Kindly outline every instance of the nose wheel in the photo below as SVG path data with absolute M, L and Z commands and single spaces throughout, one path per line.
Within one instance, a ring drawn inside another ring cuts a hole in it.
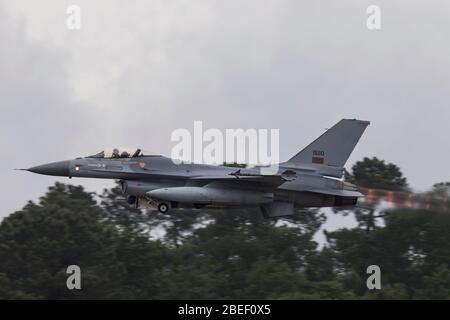
M 158 206 L 158 211 L 161 213 L 167 213 L 169 209 L 169 208 L 168 204 L 163 202 L 164 203 L 160 203 Z

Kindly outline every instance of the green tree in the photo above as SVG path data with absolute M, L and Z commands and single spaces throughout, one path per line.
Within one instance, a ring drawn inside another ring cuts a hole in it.
M 98 195 L 84 191 L 82 187 L 57 183 L 36 203 L 30 202 L 22 209 L 5 218 L 0 224 L 0 298 L 21 299 L 255 299 L 450 299 L 450 232 L 450 215 L 448 209 L 435 210 L 394 209 L 385 218 L 385 225 L 374 228 L 369 232 L 360 228 L 340 230 L 326 233 L 328 243 L 321 251 L 312 238 L 326 218 L 319 210 L 297 210 L 290 219 L 264 219 L 258 209 L 245 208 L 229 209 L 181 209 L 162 216 L 153 211 L 138 210 L 127 205 L 118 187 L 102 193 L 101 204 L 97 204 Z M 82 291 L 71 291 L 66 288 L 66 267 L 72 264 L 80 265 L 82 273 Z M 366 286 L 367 265 L 379 265 L 382 273 L 382 290 L 369 291 Z M 446 184 L 439 184 L 433 190 L 438 198 L 446 199 Z M 162 231 L 161 240 L 153 240 L 150 231 Z
M 408 189 L 407 179 L 403 175 L 400 169 L 397 165 L 390 163 L 386 163 L 376 157 L 370 158 L 365 157 L 362 161 L 358 161 L 352 168 L 351 172 L 345 172 L 345 180 L 360 187 L 371 189 L 395 190 L 400 191 L 407 191 Z M 377 224 L 375 219 L 384 217 L 384 213 L 377 213 L 376 208 L 377 202 L 373 203 L 368 203 L 363 207 L 358 207 L 352 210 L 359 225 L 362 228 L 369 232 L 375 229 Z M 342 211 L 338 209 L 334 211 L 336 212 Z
M 256 299 L 277 298 L 289 293 L 301 292 L 305 290 L 312 291 L 312 285 L 305 270 L 308 268 L 309 262 L 317 253 L 316 249 L 317 244 L 311 239 L 323 221 L 323 216 L 315 212 L 305 210 L 297 212 L 292 219 L 269 220 L 263 219 L 259 209 L 242 209 L 236 210 L 224 209 L 207 211 L 212 218 L 211 222 L 202 228 L 195 229 L 179 251 L 183 267 L 175 267 L 172 277 L 184 279 L 184 284 L 192 289 L 185 298 L 196 298 L 199 291 L 204 289 L 204 280 L 200 277 L 185 274 L 189 264 L 194 265 L 192 269 L 197 271 L 200 275 L 208 275 L 208 284 L 212 286 L 207 297 L 212 298 Z M 174 298 L 178 292 L 170 291 L 164 298 Z M 266 279 L 261 278 L 264 272 L 269 272 L 273 275 L 265 274 Z M 182 276 L 177 273 L 181 272 Z
M 149 212 L 144 209 L 134 207 L 134 205 L 127 204 L 126 197 L 123 193 L 121 183 L 116 181 L 116 185 L 110 189 L 105 189 L 101 195 L 100 195 L 102 211 L 101 213 L 104 218 L 117 224 L 126 227 L 130 227 L 137 230 L 146 231 L 148 230 Z
M 193 210 L 187 209 L 171 210 L 165 214 L 160 212 L 155 208 L 148 207 L 142 204 L 140 208 L 135 208 L 134 205 L 128 204 L 123 194 L 120 184 L 119 183 L 111 189 L 105 189 L 102 195 L 100 196 L 101 200 L 102 216 L 107 220 L 121 226 L 133 228 L 135 230 L 149 234 L 153 230 L 157 230 L 161 241 L 170 246 L 176 247 L 180 246 L 196 227 L 201 225 L 211 218 L 201 210 Z
M 92 194 L 85 192 L 82 187 L 68 186 L 57 182 L 37 204 L 30 202 L 21 210 L 12 214 L 3 220 L 0 226 L 0 286 L 9 290 L 0 289 L 1 298 L 89 299 L 94 298 L 151 298 L 158 289 L 156 280 L 157 268 L 164 264 L 165 250 L 158 242 L 149 242 L 147 238 L 132 229 L 118 229 L 112 223 L 102 220 L 102 209 L 97 206 Z M 66 286 L 66 270 L 69 265 L 79 265 L 82 273 L 82 290 L 68 290 Z
M 334 251 L 341 274 L 345 275 L 343 280 L 347 289 L 354 291 L 359 296 L 369 298 L 429 298 L 450 299 L 448 283 L 449 279 L 447 268 L 450 264 L 450 249 L 448 245 L 450 238 L 448 231 L 450 227 L 450 217 L 449 212 L 436 212 L 424 210 L 404 209 L 395 209 L 386 218 L 384 228 L 379 228 L 370 233 L 357 229 L 350 230 L 346 229 L 336 231 L 327 234 L 330 249 Z M 374 264 L 381 268 L 382 276 L 382 290 L 369 292 L 365 285 L 365 280 L 367 279 L 366 268 Z M 434 287 L 436 291 L 432 292 Z
M 403 175 L 400 169 L 397 165 L 391 163 L 387 163 L 383 160 L 378 159 L 377 157 L 369 158 L 365 157 L 362 161 L 358 161 L 352 168 L 352 171 L 346 173 L 346 180 L 359 186 L 360 187 L 376 189 L 403 191 L 409 190 L 408 189 L 407 179 Z

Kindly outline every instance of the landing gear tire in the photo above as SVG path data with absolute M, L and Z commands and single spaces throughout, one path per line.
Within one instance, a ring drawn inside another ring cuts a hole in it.
M 137 198 L 138 197 L 134 196 L 131 195 L 127 197 L 127 203 L 131 205 L 135 204 L 135 203 L 137 199 Z
M 168 204 L 164 203 L 160 203 L 158 206 L 158 211 L 161 213 L 167 213 L 169 209 L 169 208 Z

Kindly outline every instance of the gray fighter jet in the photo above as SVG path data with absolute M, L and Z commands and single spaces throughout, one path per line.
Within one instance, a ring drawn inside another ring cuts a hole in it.
M 119 180 L 129 203 L 137 206 L 144 204 L 156 207 L 160 212 L 165 213 L 171 208 L 192 207 L 255 206 L 260 207 L 265 218 L 293 215 L 294 208 L 316 207 L 355 206 L 358 198 L 363 196 L 355 186 L 341 180 L 346 162 L 367 126 L 370 122 L 353 119 L 343 119 L 286 162 L 280 163 L 275 174 L 265 174 L 262 166 L 251 168 L 238 168 L 189 163 L 179 163 L 161 155 L 145 154 L 139 149 L 128 150 L 110 149 L 91 156 L 46 164 L 23 170 L 46 175 L 72 177 L 102 178 Z

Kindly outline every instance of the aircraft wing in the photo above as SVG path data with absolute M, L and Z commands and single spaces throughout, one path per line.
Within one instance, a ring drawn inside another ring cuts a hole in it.
M 207 176 L 193 177 L 189 179 L 193 184 L 198 183 L 203 183 L 208 184 L 214 182 L 220 182 L 228 184 L 239 185 L 243 186 L 247 184 L 258 184 L 260 185 L 274 188 L 282 184 L 287 181 L 291 181 L 296 179 L 296 174 L 294 171 L 288 170 L 285 171 L 280 174 L 268 175 L 259 174 L 255 173 L 242 173 L 240 169 L 227 175 Z

